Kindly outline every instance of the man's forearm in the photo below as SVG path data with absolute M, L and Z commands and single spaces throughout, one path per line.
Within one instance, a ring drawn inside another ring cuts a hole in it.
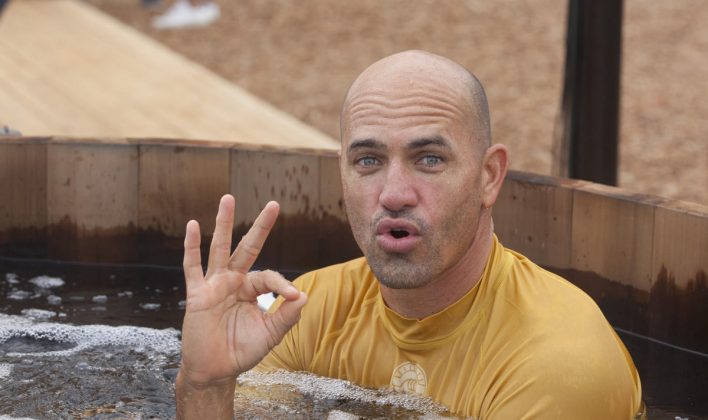
M 227 380 L 217 384 L 207 386 L 194 384 L 185 379 L 181 371 L 176 378 L 176 390 L 177 420 L 188 420 L 195 419 L 199 420 L 210 419 L 219 420 L 226 419 L 231 420 L 233 417 L 233 404 L 236 379 Z

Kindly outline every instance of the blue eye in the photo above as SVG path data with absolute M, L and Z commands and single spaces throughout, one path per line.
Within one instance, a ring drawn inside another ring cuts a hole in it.
M 362 166 L 373 166 L 377 164 L 377 159 L 373 157 L 367 156 L 368 157 L 363 157 L 359 159 L 358 159 L 356 163 Z
M 423 165 L 432 167 L 442 163 L 442 158 L 438 156 L 432 155 L 425 155 L 420 161 Z

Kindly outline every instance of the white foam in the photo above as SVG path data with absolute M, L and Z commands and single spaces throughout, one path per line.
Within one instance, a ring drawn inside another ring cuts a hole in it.
M 31 297 L 32 297 L 32 293 L 27 291 L 21 290 L 16 290 L 16 289 L 11 291 L 7 294 L 7 298 L 13 300 L 19 300 L 19 301 L 27 299 Z
M 65 282 L 60 278 L 43 275 L 41 276 L 35 277 L 29 280 L 29 282 L 34 284 L 38 287 L 43 288 L 52 288 L 64 286 Z
M 129 298 L 133 296 L 133 292 L 131 291 L 123 291 L 125 292 L 120 292 L 118 293 L 118 297 L 127 297 Z
M 18 284 L 20 281 L 16 273 L 6 273 L 5 275 L 5 279 L 8 283 L 9 284 Z
M 143 309 L 146 310 L 156 310 L 160 309 L 161 305 L 162 304 L 156 303 L 146 303 L 138 305 Z
M 361 417 L 351 413 L 345 412 L 338 410 L 333 410 L 329 412 L 327 416 L 327 420 L 356 420 L 361 419 L 359 418 Z
M 107 302 L 108 299 L 106 295 L 97 295 L 92 297 L 92 301 L 95 303 L 103 303 Z
M 0 420 L 35 420 L 34 418 L 24 417 L 20 418 L 12 417 L 4 415 L 0 415 Z
M 300 372 L 278 371 L 270 373 L 260 373 L 249 371 L 239 376 L 238 381 L 244 385 L 259 386 L 288 385 L 293 387 L 302 393 L 312 395 L 318 398 L 336 400 L 341 399 L 386 405 L 391 405 L 421 412 L 426 413 L 435 417 L 447 411 L 445 407 L 427 397 L 417 395 L 400 393 L 385 389 L 369 389 L 360 387 L 344 380 L 321 377 L 313 374 Z
M 50 295 L 48 296 L 47 297 L 47 302 L 52 305 L 60 305 L 62 302 L 62 298 L 58 296 L 54 295 Z
M 126 326 L 85 325 L 79 326 L 47 322 L 34 322 L 30 319 L 20 316 L 0 314 L 0 345 L 12 337 L 21 337 L 76 344 L 73 348 L 53 351 L 30 353 L 7 353 L 6 356 L 26 358 L 31 357 L 58 356 L 68 356 L 84 350 L 102 346 L 129 346 L 163 354 L 173 354 L 179 352 L 180 344 L 178 337 L 180 332 L 173 328 L 158 330 L 144 327 Z
M 22 315 L 32 319 L 39 320 L 44 320 L 49 319 L 56 316 L 56 312 L 46 310 L 31 308 L 21 310 Z
M 13 368 L 12 364 L 11 364 L 4 363 L 0 364 L 0 379 L 4 379 L 8 377 L 11 373 Z

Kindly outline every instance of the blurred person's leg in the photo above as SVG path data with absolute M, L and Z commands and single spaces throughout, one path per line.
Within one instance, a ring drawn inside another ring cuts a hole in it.
M 218 19 L 220 12 L 218 4 L 211 0 L 176 0 L 174 4 L 163 14 L 153 19 L 152 24 L 156 29 L 184 28 L 206 26 Z

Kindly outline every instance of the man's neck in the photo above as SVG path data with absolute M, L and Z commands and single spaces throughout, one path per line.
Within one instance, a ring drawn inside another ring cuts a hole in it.
M 492 249 L 493 239 L 493 231 L 491 219 L 479 229 L 471 246 L 458 262 L 432 281 L 424 286 L 413 289 L 392 289 L 380 284 L 382 295 L 387 306 L 400 315 L 412 319 L 422 319 L 443 310 L 460 299 L 476 285 L 481 277 Z

